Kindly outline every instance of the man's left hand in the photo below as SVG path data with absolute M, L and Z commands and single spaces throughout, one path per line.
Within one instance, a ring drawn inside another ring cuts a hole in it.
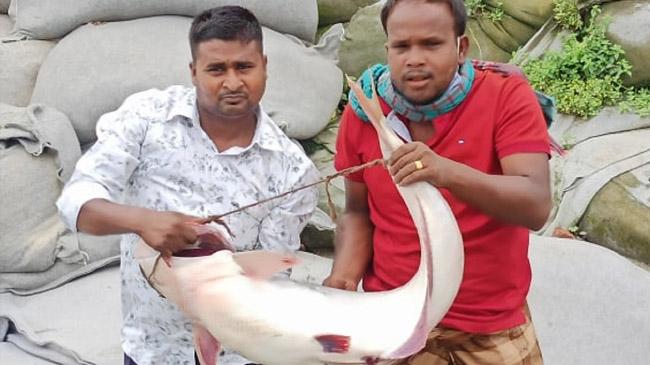
M 453 165 L 452 161 L 440 156 L 434 152 L 426 145 L 420 142 L 412 142 L 401 146 L 393 153 L 389 161 L 389 171 L 397 185 L 406 185 L 421 181 L 428 182 L 437 187 L 444 187 L 447 176 L 448 177 Z

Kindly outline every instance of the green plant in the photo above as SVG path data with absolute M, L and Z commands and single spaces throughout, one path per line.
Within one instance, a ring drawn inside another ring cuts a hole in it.
M 577 30 L 583 27 L 584 24 L 581 18 L 580 12 L 577 4 L 577 0 L 554 0 L 554 7 L 553 11 L 555 20 L 566 29 L 573 30 Z
M 619 105 L 621 111 L 626 112 L 634 112 L 638 114 L 643 117 L 650 117 L 650 88 L 635 89 L 629 88 L 631 89 L 626 90 L 623 101 Z
M 556 97 L 559 111 L 566 114 L 571 114 L 583 117 L 595 116 L 606 105 L 613 105 L 622 100 L 626 90 L 622 83 L 623 77 L 631 74 L 631 66 L 624 56 L 624 52 L 622 48 L 608 40 L 605 34 L 607 23 L 595 21 L 600 12 L 599 6 L 594 6 L 590 12 L 586 25 L 576 33 L 569 35 L 564 41 L 562 51 L 547 53 L 543 59 L 529 62 L 524 68 L 533 86 L 538 90 Z
M 471 17 L 477 18 L 483 16 L 494 22 L 497 22 L 503 19 L 505 12 L 503 8 L 503 2 L 499 0 L 493 1 L 493 5 L 488 4 L 487 0 L 465 0 L 465 3 L 468 14 Z

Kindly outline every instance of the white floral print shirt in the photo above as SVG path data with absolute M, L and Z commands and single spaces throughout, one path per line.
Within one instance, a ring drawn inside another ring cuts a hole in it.
M 149 90 L 129 96 L 118 110 L 102 115 L 97 125 L 97 142 L 83 155 L 57 203 L 61 217 L 69 229 L 76 231 L 77 216 L 82 205 L 91 199 L 102 198 L 115 202 L 162 211 L 175 211 L 198 216 L 224 213 L 314 181 L 319 177 L 315 166 L 298 146 L 286 136 L 260 108 L 255 132 L 251 145 L 219 151 L 200 126 L 196 109 L 195 89 L 173 86 L 165 90 Z M 123 328 L 122 333 L 123 349 L 138 365 L 161 364 L 194 364 L 191 325 L 175 305 L 160 297 L 145 281 L 133 256 L 134 243 L 138 237 L 128 233 L 121 239 L 121 273 Z M 310 188 L 227 217 L 226 222 L 234 234 L 234 244 L 237 250 L 298 250 L 299 235 L 316 206 L 318 190 Z M 251 362 L 233 352 L 226 350 L 220 354 L 219 365 L 239 365 Z

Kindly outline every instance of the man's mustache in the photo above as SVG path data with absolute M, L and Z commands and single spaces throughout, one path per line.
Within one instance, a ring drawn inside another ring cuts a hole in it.
M 219 99 L 232 98 L 243 98 L 247 97 L 247 94 L 243 92 L 227 92 L 219 95 Z

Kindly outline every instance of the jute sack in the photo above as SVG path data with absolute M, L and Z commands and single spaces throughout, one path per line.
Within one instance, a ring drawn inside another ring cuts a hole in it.
M 335 219 L 331 215 L 332 208 L 335 214 L 339 216 L 343 213 L 345 206 L 344 176 L 333 179 L 327 184 L 323 183 L 318 185 L 319 191 L 319 199 L 317 209 L 310 219 L 307 225 L 301 234 L 301 242 L 309 249 L 329 249 L 333 248 L 333 242 L 335 227 Z M 336 138 L 339 125 L 337 120 L 335 123 L 330 123 L 327 128 L 309 142 L 310 147 L 308 150 L 309 156 L 323 177 L 332 175 L 336 173 L 334 166 L 334 158 L 336 150 Z
M 80 154 L 79 143 L 67 117 L 55 109 L 38 105 L 22 108 L 0 103 L 0 218 L 0 272 L 0 292 L 12 286 L 6 281 L 6 274 L 36 273 L 47 276 L 47 271 L 58 261 L 69 264 L 84 263 L 117 255 L 120 247 L 114 237 L 112 244 L 107 244 L 106 239 L 98 240 L 88 235 L 83 239 L 67 231 L 58 217 L 55 202 L 60 194 L 63 184 L 69 177 Z M 47 284 L 32 279 L 32 283 Z
M 0 14 L 0 39 L 10 33 L 13 27 L 13 22 L 9 16 L 8 15 Z
M 553 14 L 553 0 L 537 0 L 533 1 L 527 0 L 487 0 L 486 3 L 493 7 L 498 7 L 501 2 L 501 7 L 506 14 L 525 24 L 535 28 L 541 27 Z
M 380 19 L 380 13 L 383 6 L 383 2 L 377 3 L 360 9 L 352 18 L 346 27 L 343 40 L 340 47 L 339 54 L 339 65 L 346 74 L 353 76 L 358 76 L 367 68 L 377 63 L 386 63 L 386 50 L 385 48 L 386 36 L 383 30 Z
M 0 294 L 7 292 L 19 295 L 33 295 L 51 290 L 67 283 L 75 279 L 92 273 L 105 267 L 119 265 L 120 261 L 120 236 L 94 236 L 81 233 L 74 233 L 67 231 L 59 238 L 60 246 L 78 247 L 83 254 L 83 260 L 58 259 L 46 270 L 39 272 L 0 272 Z
M 570 33 L 570 31 L 564 30 L 555 20 L 551 18 L 538 30 L 536 34 L 532 36 L 526 44 L 516 52 L 512 59 L 512 63 L 519 65 L 524 65 L 530 61 L 542 58 L 547 52 L 560 52 L 564 41 Z
M 0 0 L 0 14 L 7 14 L 11 0 Z
M 379 0 L 318 0 L 319 26 L 328 25 L 338 23 L 343 23 L 349 21 L 356 12 L 361 8 L 377 2 Z
M 477 59 L 500 62 L 508 62 L 511 57 L 511 53 L 507 52 L 497 45 L 481 28 L 477 20 L 469 18 L 467 23 L 466 32 L 469 38 L 469 49 L 468 58 Z
M 600 18 L 611 19 L 607 32 L 607 37 L 613 42 L 619 45 L 624 49 L 626 58 L 629 60 L 632 66 L 632 75 L 625 80 L 626 85 L 643 86 L 650 86 L 650 3 L 646 0 L 633 0 L 629 1 L 618 1 L 605 4 L 602 7 L 603 12 Z
M 62 111 L 70 118 L 82 145 L 95 141 L 95 124 L 102 114 L 116 109 L 126 97 L 134 93 L 152 88 L 163 88 L 178 84 L 191 86 L 191 79 L 188 65 L 191 59 L 187 36 L 192 18 L 171 16 L 163 16 L 97 25 L 90 24 L 80 27 L 60 41 L 45 61 L 37 79 L 32 102 L 53 106 Z M 327 123 L 338 102 L 342 88 L 342 76 L 333 59 L 322 56 L 321 49 L 326 53 L 330 52 L 326 46 L 307 47 L 298 39 L 286 36 L 265 28 L 264 33 L 265 52 L 268 56 L 268 77 L 267 88 L 262 103 L 265 109 L 277 123 L 287 124 L 287 135 L 296 138 L 309 138 L 317 134 Z M 329 42 L 337 41 L 335 37 L 326 37 Z
M 18 41 L 20 42 L 0 43 L 0 102 L 17 106 L 26 106 L 30 101 L 38 73 L 42 63 L 49 52 L 56 43 L 48 41 Z
M 507 53 L 511 53 L 517 50 L 529 40 L 535 33 L 537 29 L 517 20 L 509 15 L 504 15 L 501 20 L 494 22 L 484 16 L 480 16 L 477 20 L 480 27 L 494 43 Z
M 120 21 L 160 15 L 178 15 L 192 17 L 209 8 L 225 5 L 238 5 L 246 7 L 254 13 L 262 24 L 279 32 L 291 34 L 307 41 L 313 41 L 318 23 L 318 12 L 316 0 L 192 0 L 188 1 L 168 0 L 144 1 L 120 0 L 61 0 L 52 1 L 32 0 L 15 0 L 9 11 L 15 20 L 14 36 L 40 39 L 49 39 L 60 38 L 84 23 L 95 21 Z
M 342 26 L 336 25 L 320 38 L 320 42 L 312 47 L 307 47 L 298 40 L 267 29 L 264 33 L 265 52 L 268 58 L 268 75 L 267 88 L 262 101 L 265 110 L 277 123 L 281 125 L 288 136 L 297 139 L 306 139 L 314 137 L 322 131 L 328 123 L 338 104 L 343 90 L 343 74 L 336 64 L 343 30 Z

